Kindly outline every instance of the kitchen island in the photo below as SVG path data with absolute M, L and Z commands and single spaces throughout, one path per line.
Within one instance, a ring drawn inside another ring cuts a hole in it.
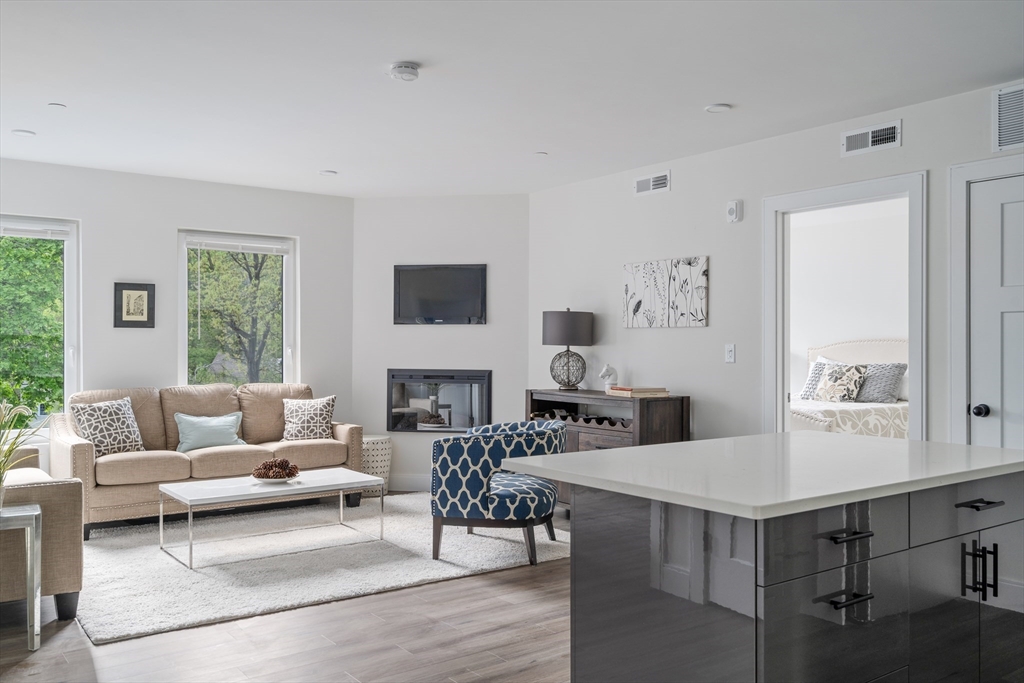
M 1013 680 L 1024 668 L 1024 451 L 813 432 L 799 432 L 666 444 L 613 450 L 506 459 L 503 468 L 573 485 L 571 580 L 572 677 L 574 681 L 972 681 Z

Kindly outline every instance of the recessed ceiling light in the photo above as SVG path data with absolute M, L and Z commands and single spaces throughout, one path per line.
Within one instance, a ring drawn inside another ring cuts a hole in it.
M 36 136 L 36 132 L 30 130 L 24 129 L 15 129 L 10 132 L 15 135 L 25 137 L 32 137 Z
M 547 156 L 549 153 L 546 151 L 537 151 L 533 153 L 536 155 L 543 156 Z
M 56 102 L 51 102 L 46 105 L 50 107 L 57 108 L 66 109 L 67 105 L 62 103 Z
M 335 170 L 326 169 L 318 171 L 320 172 L 318 173 L 323 176 L 335 176 L 339 173 Z
M 732 109 L 732 105 L 724 103 L 715 103 L 717 104 L 712 104 L 705 107 L 705 111 L 709 113 L 719 113 L 726 112 Z
M 411 62 L 399 62 L 391 65 L 389 73 L 392 79 L 410 82 L 418 79 L 418 75 L 419 64 Z

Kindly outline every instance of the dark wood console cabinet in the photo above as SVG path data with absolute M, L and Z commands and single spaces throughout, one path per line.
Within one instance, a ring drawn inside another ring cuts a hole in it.
M 526 391 L 526 417 L 554 410 L 565 410 L 568 414 L 566 451 L 571 452 L 588 451 L 672 442 L 688 441 L 690 437 L 690 396 L 672 396 L 660 398 L 631 398 L 610 396 L 601 391 L 588 390 L 566 391 L 555 389 L 535 389 Z M 582 416 L 584 406 L 623 416 L 607 419 Z M 570 487 L 559 482 L 559 502 L 568 506 L 570 499 Z

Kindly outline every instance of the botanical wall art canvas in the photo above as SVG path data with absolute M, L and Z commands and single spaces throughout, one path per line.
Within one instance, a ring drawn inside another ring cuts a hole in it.
M 709 293 L 708 288 L 708 256 L 700 256 L 625 264 L 624 271 L 623 325 L 627 328 L 682 327 L 707 327 Z

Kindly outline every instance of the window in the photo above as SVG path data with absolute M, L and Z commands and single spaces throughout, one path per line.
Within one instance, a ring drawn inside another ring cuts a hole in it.
M 184 274 L 182 294 L 179 298 L 183 316 L 183 357 L 179 359 L 181 380 L 185 384 L 269 382 L 296 381 L 298 376 L 294 331 L 294 243 L 292 239 L 222 233 L 181 232 L 179 237 Z
M 48 413 L 62 411 L 67 397 L 79 389 L 76 355 L 78 344 L 77 249 L 77 222 L 7 215 L 0 215 L 0 399 L 30 407 L 37 412 L 36 424 Z

